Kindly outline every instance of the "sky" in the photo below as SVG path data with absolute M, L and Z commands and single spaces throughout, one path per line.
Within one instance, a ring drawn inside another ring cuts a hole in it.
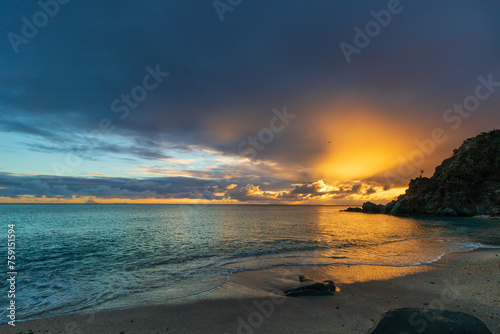
M 433 175 L 434 169 L 468 138 L 499 127 L 500 77 L 500 5 L 499 1 L 432 0 L 349 1 L 248 0 L 96 1 L 46 0 L 25 2 L 5 0 L 0 5 L 0 202 L 81 203 L 91 200 L 102 203 L 360 204 L 366 201 L 386 203 L 404 192 L 411 178 Z

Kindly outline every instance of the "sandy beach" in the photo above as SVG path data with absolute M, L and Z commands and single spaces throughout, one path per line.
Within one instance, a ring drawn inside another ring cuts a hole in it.
M 390 309 L 405 307 L 426 307 L 461 311 L 474 315 L 484 322 L 493 333 L 500 333 L 500 249 L 483 249 L 464 253 L 453 253 L 446 256 L 441 261 L 428 265 L 409 267 L 342 266 L 284 267 L 268 270 L 234 274 L 228 283 L 211 291 L 170 303 L 83 313 L 44 319 L 17 322 L 15 327 L 4 324 L 0 328 L 1 333 L 225 333 L 367 333 L 383 312 Z M 333 297 L 308 297 L 294 298 L 280 296 L 280 290 L 300 285 L 298 275 L 306 275 L 314 281 L 332 279 L 337 284 L 337 291 Z

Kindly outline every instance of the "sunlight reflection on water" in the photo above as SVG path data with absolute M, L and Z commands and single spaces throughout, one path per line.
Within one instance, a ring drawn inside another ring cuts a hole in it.
M 476 247 L 482 243 L 500 245 L 498 224 L 468 219 L 422 219 L 340 212 L 341 207 L 329 206 L 290 206 L 188 205 L 0 205 L 1 224 L 15 223 L 18 241 L 19 267 L 20 311 L 27 318 L 60 314 L 88 308 L 101 308 L 163 301 L 200 292 L 225 282 L 231 273 L 284 266 L 349 264 L 353 265 L 402 266 L 413 266 L 437 260 L 447 252 Z M 363 279 L 371 279 L 366 273 L 372 273 L 374 280 L 381 273 L 372 266 L 372 270 L 364 270 Z M 1 244 L 0 251 L 4 251 L 5 245 Z

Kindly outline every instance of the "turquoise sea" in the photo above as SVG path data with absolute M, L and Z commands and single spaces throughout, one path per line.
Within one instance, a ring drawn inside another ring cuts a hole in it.
M 16 244 L 16 294 L 17 316 L 19 320 L 47 317 L 85 310 L 165 302 L 204 292 L 225 283 L 237 272 L 285 266 L 322 265 L 336 266 L 340 264 L 390 266 L 413 266 L 438 261 L 448 252 L 467 251 L 478 248 L 500 246 L 500 221 L 471 218 L 410 218 L 340 212 L 346 207 L 330 206 L 185 205 L 0 204 L 0 224 L 4 241 L 0 243 L 0 252 L 5 258 L 3 274 L 7 279 L 7 238 L 8 224 L 15 224 Z M 8 304 L 7 287 L 1 297 L 4 306 Z M 7 322 L 5 315 L 1 322 Z

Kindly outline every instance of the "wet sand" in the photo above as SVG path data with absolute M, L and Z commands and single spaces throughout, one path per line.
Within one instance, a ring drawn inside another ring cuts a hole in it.
M 0 326 L 0 333 L 213 333 L 367 333 L 383 312 L 389 309 L 405 307 L 435 307 L 439 309 L 457 310 L 474 315 L 484 322 L 493 333 L 500 334 L 500 249 L 484 249 L 465 253 L 453 253 L 436 263 L 414 267 L 334 266 L 324 266 L 282 267 L 269 270 L 234 274 L 228 283 L 211 291 L 167 304 L 143 306 L 90 312 L 37 320 L 17 322 L 15 327 L 4 324 Z M 336 283 L 338 291 L 332 297 L 308 297 L 294 298 L 281 296 L 281 290 L 307 283 L 299 283 L 298 275 L 305 275 L 316 281 L 331 279 Z

